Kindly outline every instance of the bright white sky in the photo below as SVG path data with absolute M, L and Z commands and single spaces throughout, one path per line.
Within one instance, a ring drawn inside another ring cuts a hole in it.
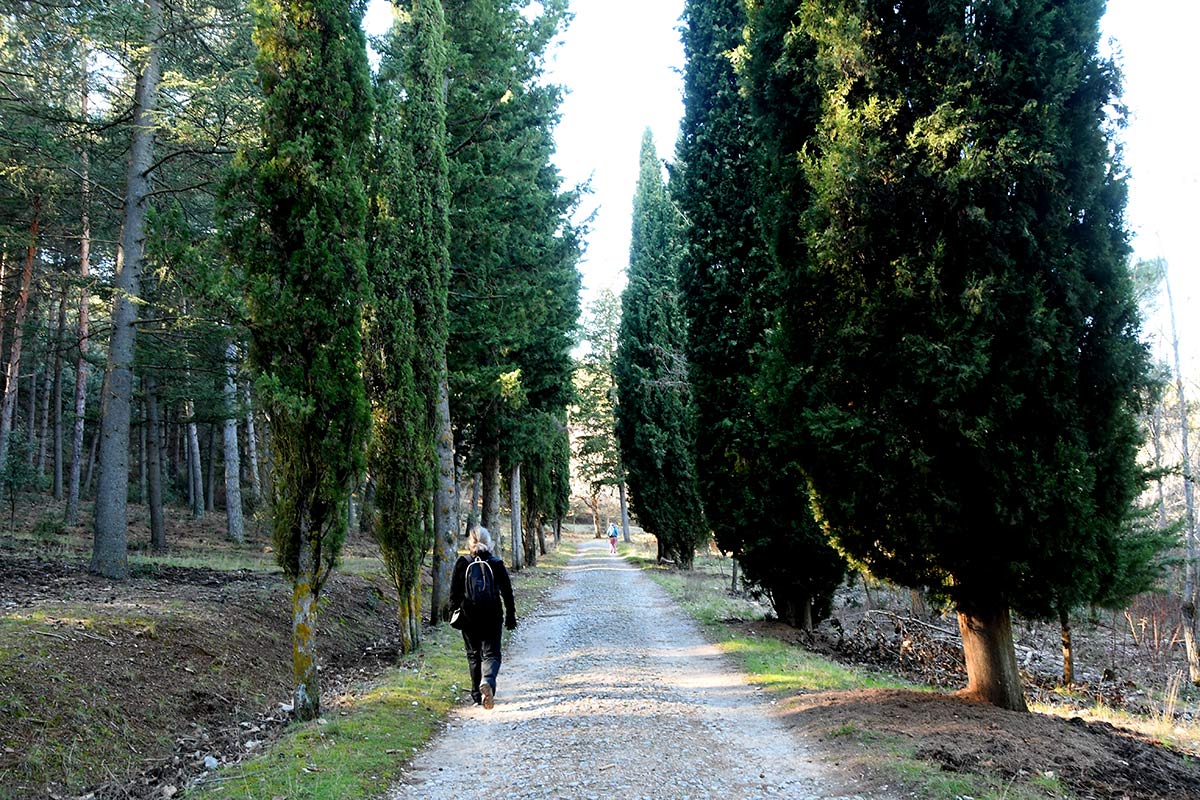
M 641 135 L 650 126 L 661 158 L 672 157 L 683 109 L 681 75 L 683 53 L 677 30 L 684 0 L 573 0 L 574 22 L 551 54 L 547 79 L 568 89 L 556 135 L 558 165 L 567 186 L 590 180 L 592 190 L 582 211 L 597 210 L 581 268 L 585 284 L 584 307 L 600 288 L 623 288 Z M 1186 370 L 1196 376 L 1200 352 L 1200 316 L 1193 311 L 1200 292 L 1200 149 L 1193 140 L 1200 125 L 1200 107 L 1195 103 L 1198 67 L 1195 57 L 1195 31 L 1200 29 L 1200 4 L 1194 0 L 1110 0 L 1104 28 L 1121 52 L 1125 81 L 1125 101 L 1134 115 L 1124 134 L 1126 162 L 1132 174 L 1128 215 L 1136 256 L 1168 258 Z M 1165 322 L 1156 315 L 1146 320 L 1145 331 L 1155 339 L 1155 353 L 1165 358 L 1168 342 Z M 385 0 L 372 0 L 366 28 L 377 33 L 386 27 L 387 13 Z

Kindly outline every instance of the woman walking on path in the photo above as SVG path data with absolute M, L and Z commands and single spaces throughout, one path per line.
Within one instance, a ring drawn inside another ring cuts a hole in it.
M 487 528 L 479 527 L 471 530 L 469 537 L 469 555 L 459 557 L 453 571 L 450 594 L 450 608 L 462 611 L 463 622 L 461 626 L 471 678 L 471 695 L 474 703 L 488 709 L 493 708 L 497 677 L 501 663 L 501 621 L 510 631 L 516 628 L 515 606 L 510 578 L 503 561 L 492 553 L 492 538 Z

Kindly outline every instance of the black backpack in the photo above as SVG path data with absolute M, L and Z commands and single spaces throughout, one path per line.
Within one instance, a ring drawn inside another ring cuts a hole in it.
M 488 561 L 476 556 L 466 567 L 463 607 L 465 614 L 477 620 L 485 619 L 488 612 L 495 613 L 498 606 L 498 596 L 493 568 Z

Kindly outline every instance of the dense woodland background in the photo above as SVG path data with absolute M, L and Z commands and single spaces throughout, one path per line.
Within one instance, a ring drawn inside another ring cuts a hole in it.
M 628 510 L 656 538 L 658 560 L 686 570 L 713 539 L 785 623 L 811 630 L 849 574 L 891 581 L 958 615 L 971 694 L 1006 708 L 1025 708 L 1009 613 L 1061 626 L 1065 683 L 1071 683 L 1071 619 L 1094 608 L 1121 609 L 1148 591 L 1167 598 L 1196 685 L 1195 552 L 1187 381 L 1175 364 L 1154 365 L 1140 330 L 1139 303 L 1170 302 L 1166 263 L 1130 264 L 1120 148 L 1119 72 L 1097 51 L 1103 1 L 1059 3 L 693 0 L 684 12 L 686 114 L 670 164 L 643 139 L 627 286 L 621 298 L 602 293 L 581 315 L 578 264 L 588 231 L 576 212 L 583 187 L 563 186 L 550 158 L 561 88 L 541 80 L 546 52 L 571 17 L 566 0 L 532 4 L 486 0 L 397 3 L 393 30 L 369 44 L 361 30 L 361 3 L 198 2 L 5 3 L 0 14 L 0 357 L 4 362 L 0 462 L 9 512 L 43 494 L 57 503 L 38 523 L 50 533 L 75 525 L 93 500 L 91 571 L 119 581 L 129 573 L 128 502 L 149 507 L 151 549 L 168 549 L 164 508 L 224 517 L 232 541 L 266 534 L 291 584 L 297 715 L 314 717 L 320 706 L 311 612 L 352 528 L 376 540 L 397 596 L 406 653 L 445 612 L 449 571 L 465 524 L 509 530 L 502 553 L 515 569 L 535 565 L 577 500 L 629 529 Z M 428 557 L 432 607 L 422 608 L 421 567 Z

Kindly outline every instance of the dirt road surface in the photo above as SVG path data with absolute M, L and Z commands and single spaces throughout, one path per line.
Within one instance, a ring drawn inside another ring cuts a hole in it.
M 606 540 L 585 543 L 567 567 L 564 580 L 535 615 L 526 618 L 504 654 L 494 710 L 465 706 L 453 712 L 444 733 L 416 757 L 403 781 L 390 790 L 388 800 L 466 800 L 502 798 L 749 800 L 760 798 L 848 798 L 807 743 L 778 723 L 769 700 L 714 648 L 661 588 L 621 557 L 609 555 Z

